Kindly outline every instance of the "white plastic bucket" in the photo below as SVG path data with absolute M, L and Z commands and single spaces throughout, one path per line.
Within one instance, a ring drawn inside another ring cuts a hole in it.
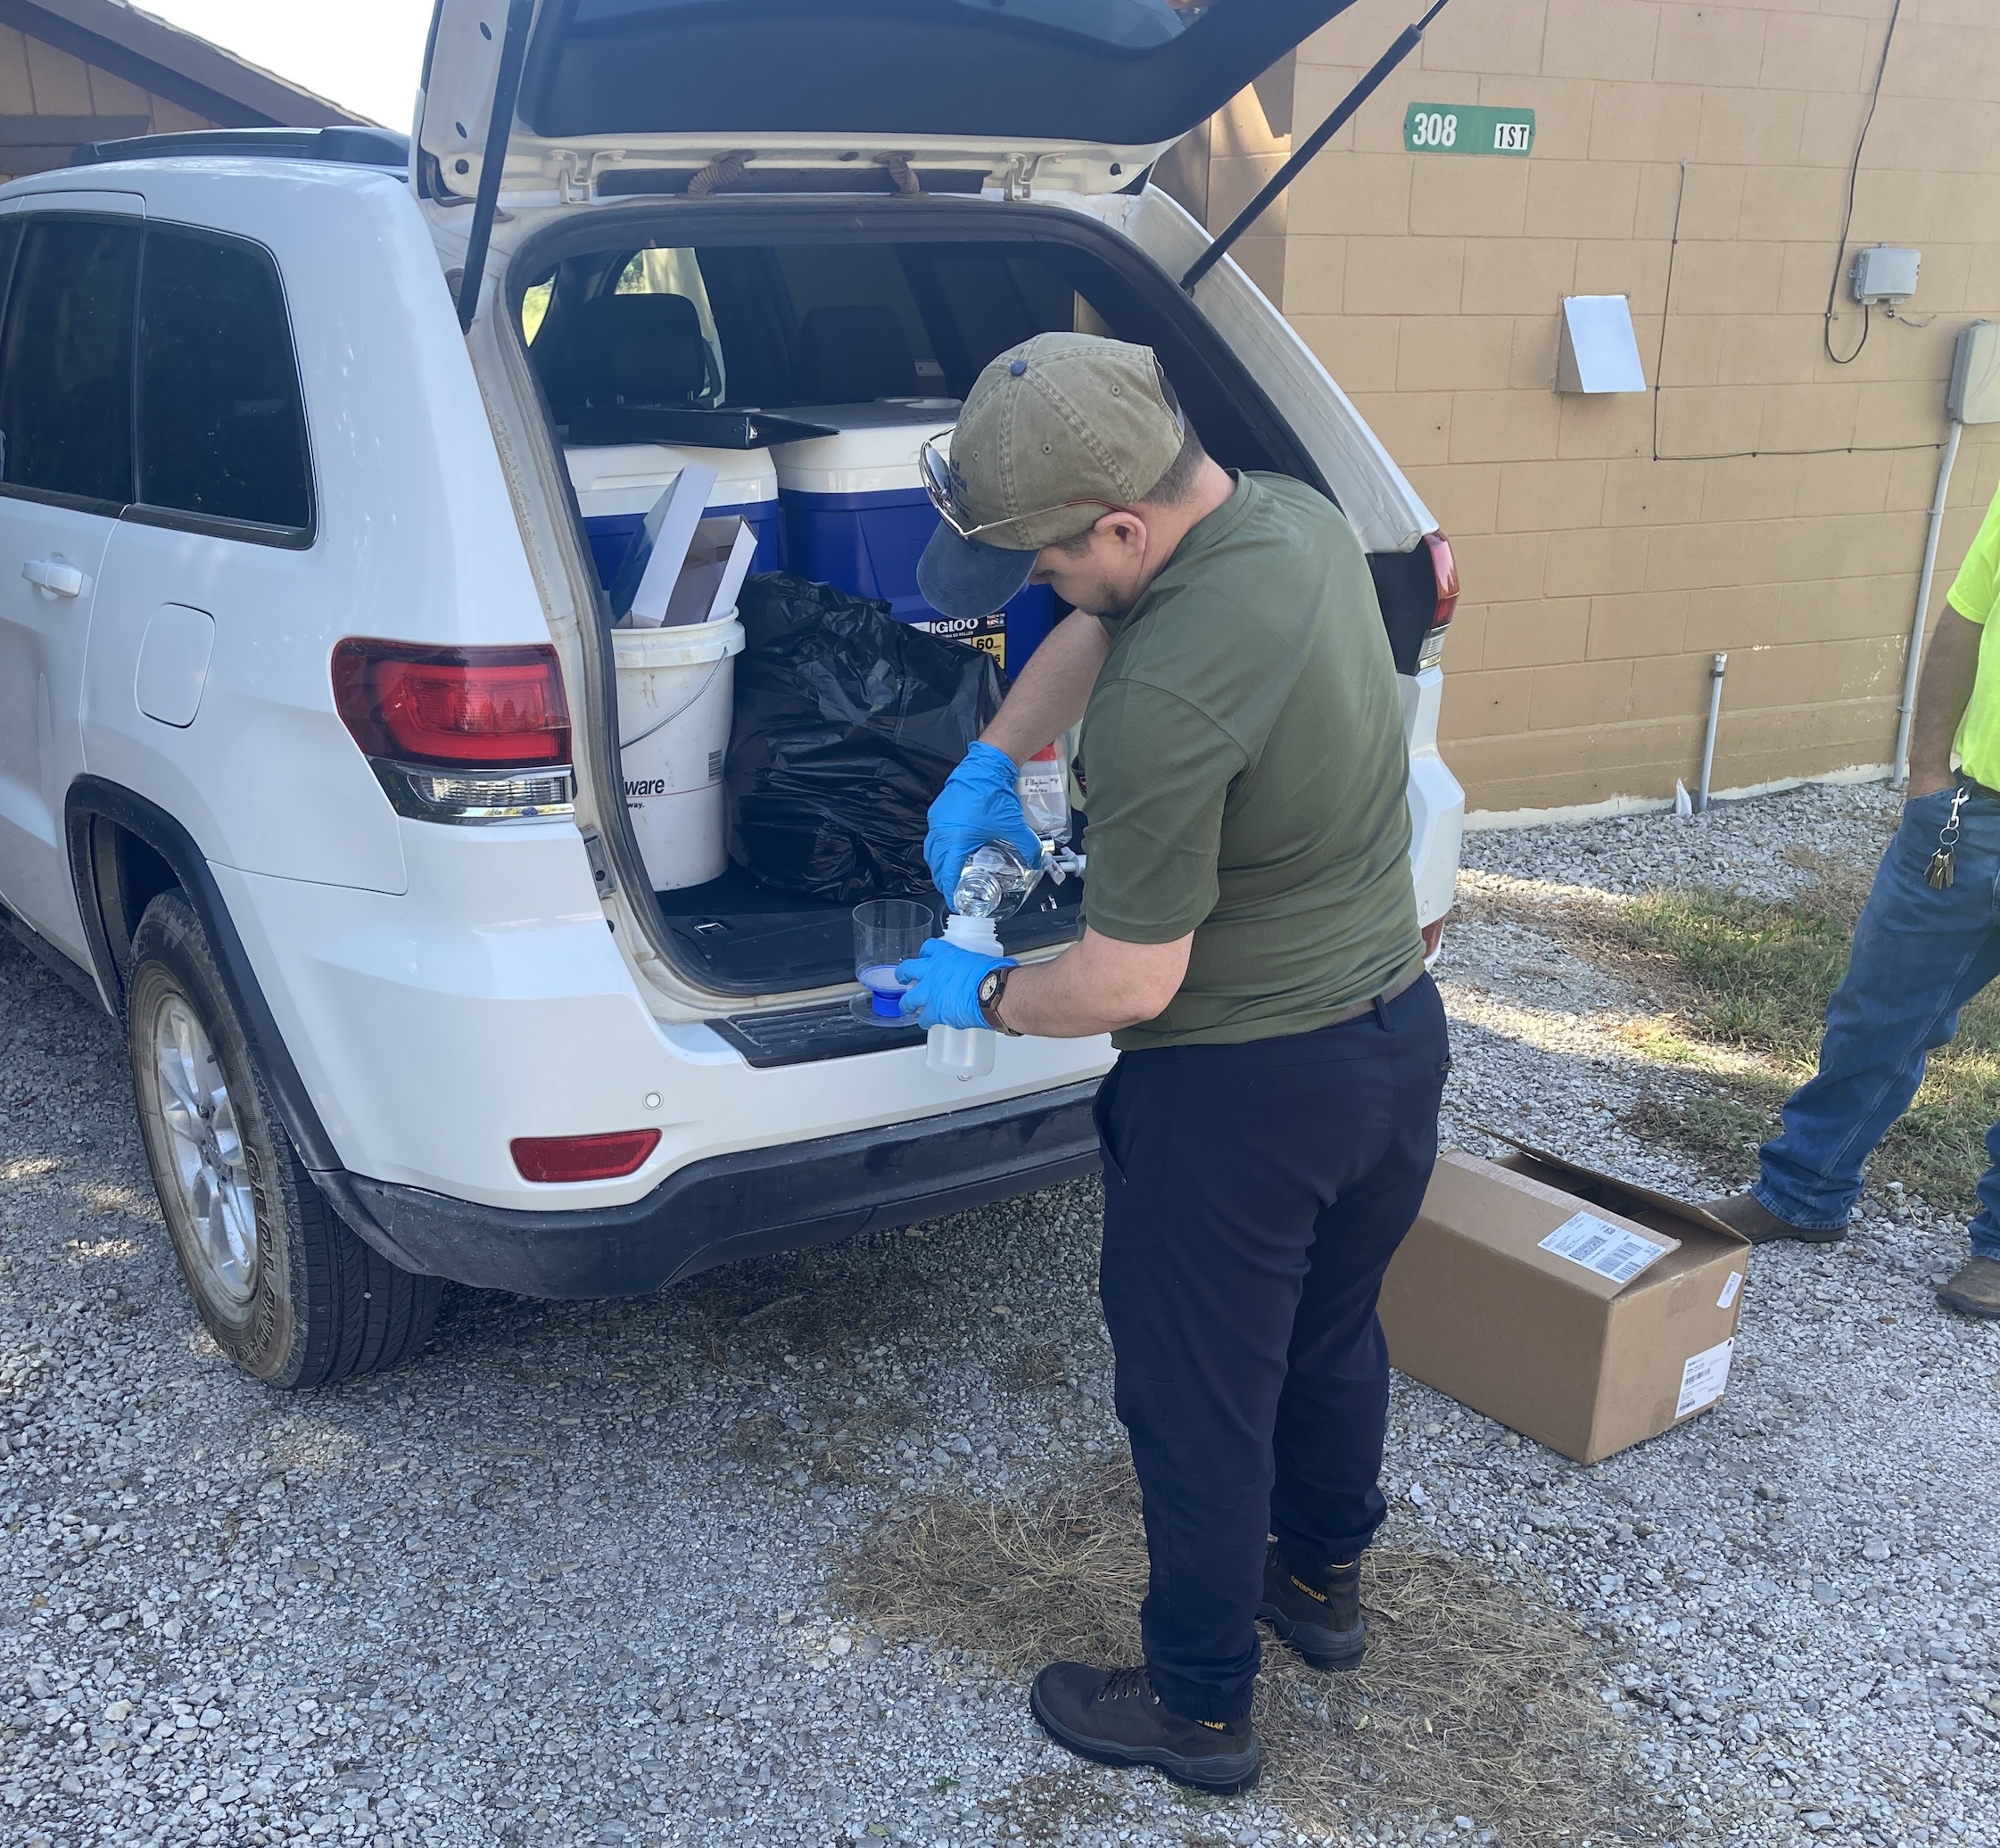
M 722 875 L 727 865 L 725 809 L 722 774 L 732 721 L 733 658 L 745 647 L 742 625 L 732 615 L 698 625 L 613 631 L 623 772 L 627 808 L 654 889 L 665 891 L 701 884 Z

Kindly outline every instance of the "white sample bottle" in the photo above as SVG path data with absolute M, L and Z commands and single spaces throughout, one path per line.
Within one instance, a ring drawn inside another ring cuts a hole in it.
M 930 1028 L 927 1038 L 927 1065 L 930 1069 L 966 1081 L 990 1074 L 996 1064 L 997 1035 L 990 1029 L 939 1026 Z M 993 918 L 967 916 L 954 912 L 946 920 L 944 936 L 946 942 L 971 952 L 997 959 L 1004 954 Z

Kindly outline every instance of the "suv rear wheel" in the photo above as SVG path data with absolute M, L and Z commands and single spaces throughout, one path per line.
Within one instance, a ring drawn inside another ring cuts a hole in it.
M 177 1258 L 204 1325 L 239 1366 L 275 1386 L 299 1390 L 397 1365 L 422 1347 L 434 1318 L 442 1284 L 397 1269 L 339 1221 L 300 1160 L 257 1073 L 197 916 L 178 890 L 153 899 L 135 933 L 127 1015 L 128 1048 L 147 1158 Z

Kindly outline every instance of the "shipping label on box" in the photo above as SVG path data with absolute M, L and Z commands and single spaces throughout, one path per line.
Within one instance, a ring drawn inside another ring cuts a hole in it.
M 1380 1316 L 1396 1368 L 1578 1461 L 1594 1462 L 1719 1403 L 1727 1387 L 1748 1248 L 1739 1235 L 1695 1208 L 1534 1150 L 1521 1148 L 1495 1162 L 1450 1151 L 1441 1157 L 1417 1221 L 1384 1280 Z
M 1578 1212 L 1538 1243 L 1541 1250 L 1552 1251 L 1597 1275 L 1623 1285 L 1674 1247 L 1670 1242 L 1654 1242 L 1586 1211 Z

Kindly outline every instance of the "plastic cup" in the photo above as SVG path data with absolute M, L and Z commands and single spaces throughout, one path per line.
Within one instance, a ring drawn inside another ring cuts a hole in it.
M 924 942 L 935 933 L 935 918 L 930 907 L 915 900 L 880 899 L 864 902 L 853 909 L 855 977 L 870 992 L 870 1013 L 880 1019 L 901 1019 L 900 999 L 906 986 L 895 975 L 897 965 L 918 955 Z

